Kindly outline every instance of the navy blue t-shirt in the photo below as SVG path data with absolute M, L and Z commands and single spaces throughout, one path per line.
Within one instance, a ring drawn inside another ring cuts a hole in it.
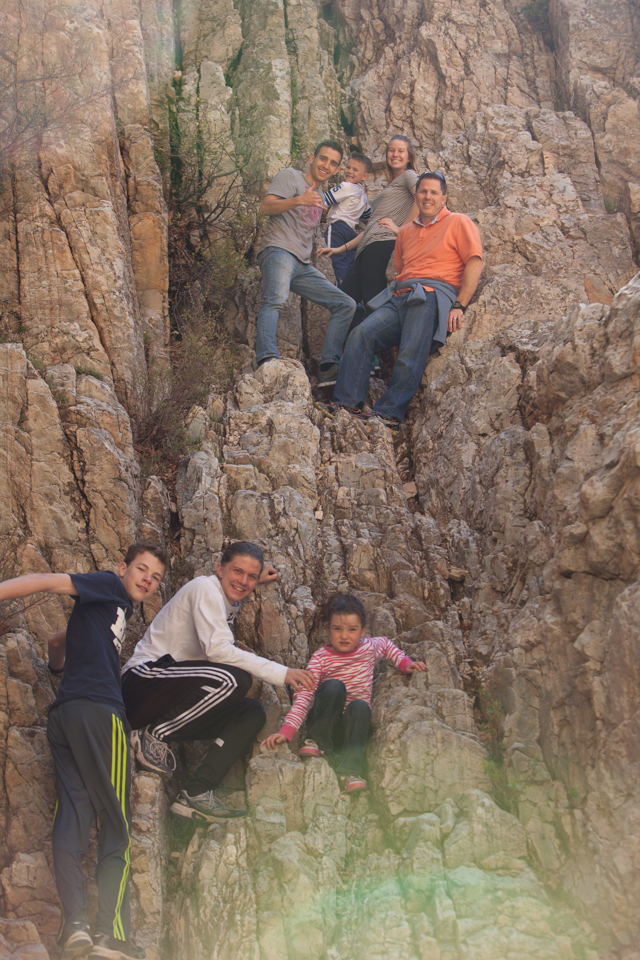
M 71 579 L 79 595 L 74 598 L 75 604 L 67 625 L 64 674 L 59 686 L 58 695 L 53 707 L 70 700 L 86 698 L 124 709 L 121 691 L 120 666 L 120 653 L 126 622 L 133 613 L 132 603 L 126 592 L 119 576 L 110 571 L 82 574 L 72 574 Z

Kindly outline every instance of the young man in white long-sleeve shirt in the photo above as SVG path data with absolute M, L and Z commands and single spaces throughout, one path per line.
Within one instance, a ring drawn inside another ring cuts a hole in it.
M 236 760 L 245 753 L 266 720 L 261 703 L 246 696 L 254 676 L 276 685 L 290 684 L 297 690 L 313 686 L 313 677 L 307 671 L 292 669 L 235 646 L 230 627 L 241 603 L 259 583 L 275 579 L 274 569 L 263 574 L 264 562 L 262 551 L 255 544 L 244 542 L 231 545 L 224 551 L 215 576 L 197 578 L 186 584 L 157 615 L 123 669 L 122 690 L 129 721 L 134 730 L 133 745 L 140 766 L 170 776 L 176 763 L 166 741 L 212 740 L 211 746 L 200 765 L 188 779 L 170 810 L 178 816 L 212 821 L 242 816 L 244 812 L 228 810 L 213 793 Z

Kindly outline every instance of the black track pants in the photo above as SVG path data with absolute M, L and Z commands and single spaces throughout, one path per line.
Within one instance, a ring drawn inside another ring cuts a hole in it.
M 65 922 L 78 921 L 86 923 L 86 902 L 82 872 L 82 859 L 88 848 L 90 827 L 95 816 L 98 820 L 98 859 L 96 877 L 99 893 L 99 908 L 95 930 L 121 940 L 128 939 L 130 924 L 128 884 L 130 860 L 130 790 L 129 729 L 123 712 L 106 704 L 84 699 L 64 702 L 49 713 L 47 735 L 53 756 L 58 797 L 52 835 L 53 857 L 57 888 L 63 909 Z
M 222 781 L 236 760 L 244 755 L 264 724 L 266 716 L 260 702 L 246 697 L 252 682 L 251 675 L 235 666 L 204 661 L 175 661 L 168 655 L 159 660 L 134 666 L 123 675 L 123 695 L 129 721 L 133 729 L 149 726 L 153 735 L 163 740 L 187 741 L 200 740 L 213 741 L 201 764 L 183 786 L 191 796 L 213 789 Z

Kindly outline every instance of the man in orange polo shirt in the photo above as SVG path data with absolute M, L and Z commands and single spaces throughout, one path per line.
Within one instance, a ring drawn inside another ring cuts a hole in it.
M 418 219 L 403 226 L 398 232 L 395 250 L 396 280 L 368 304 L 376 310 L 349 334 L 334 393 L 333 403 L 324 405 L 330 413 L 339 408 L 344 408 L 359 417 L 366 398 L 373 355 L 380 350 L 398 346 L 399 351 L 388 389 L 373 406 L 373 415 L 379 417 L 393 430 L 397 430 L 418 387 L 430 353 L 445 343 L 447 334 L 461 328 L 463 314 L 476 289 L 482 270 L 482 247 L 477 226 L 465 215 L 450 212 L 446 207 L 447 191 L 445 178 L 440 174 L 427 171 L 417 181 L 415 198 L 420 212 Z

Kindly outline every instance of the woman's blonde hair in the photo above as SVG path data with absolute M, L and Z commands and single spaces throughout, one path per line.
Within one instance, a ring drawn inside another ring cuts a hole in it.
M 385 151 L 386 174 L 389 181 L 394 180 L 393 172 L 388 162 L 388 153 L 391 142 L 398 140 L 407 144 L 408 160 L 407 169 L 416 171 L 416 166 L 417 158 L 415 150 L 411 141 L 406 135 L 394 135 L 388 142 Z

